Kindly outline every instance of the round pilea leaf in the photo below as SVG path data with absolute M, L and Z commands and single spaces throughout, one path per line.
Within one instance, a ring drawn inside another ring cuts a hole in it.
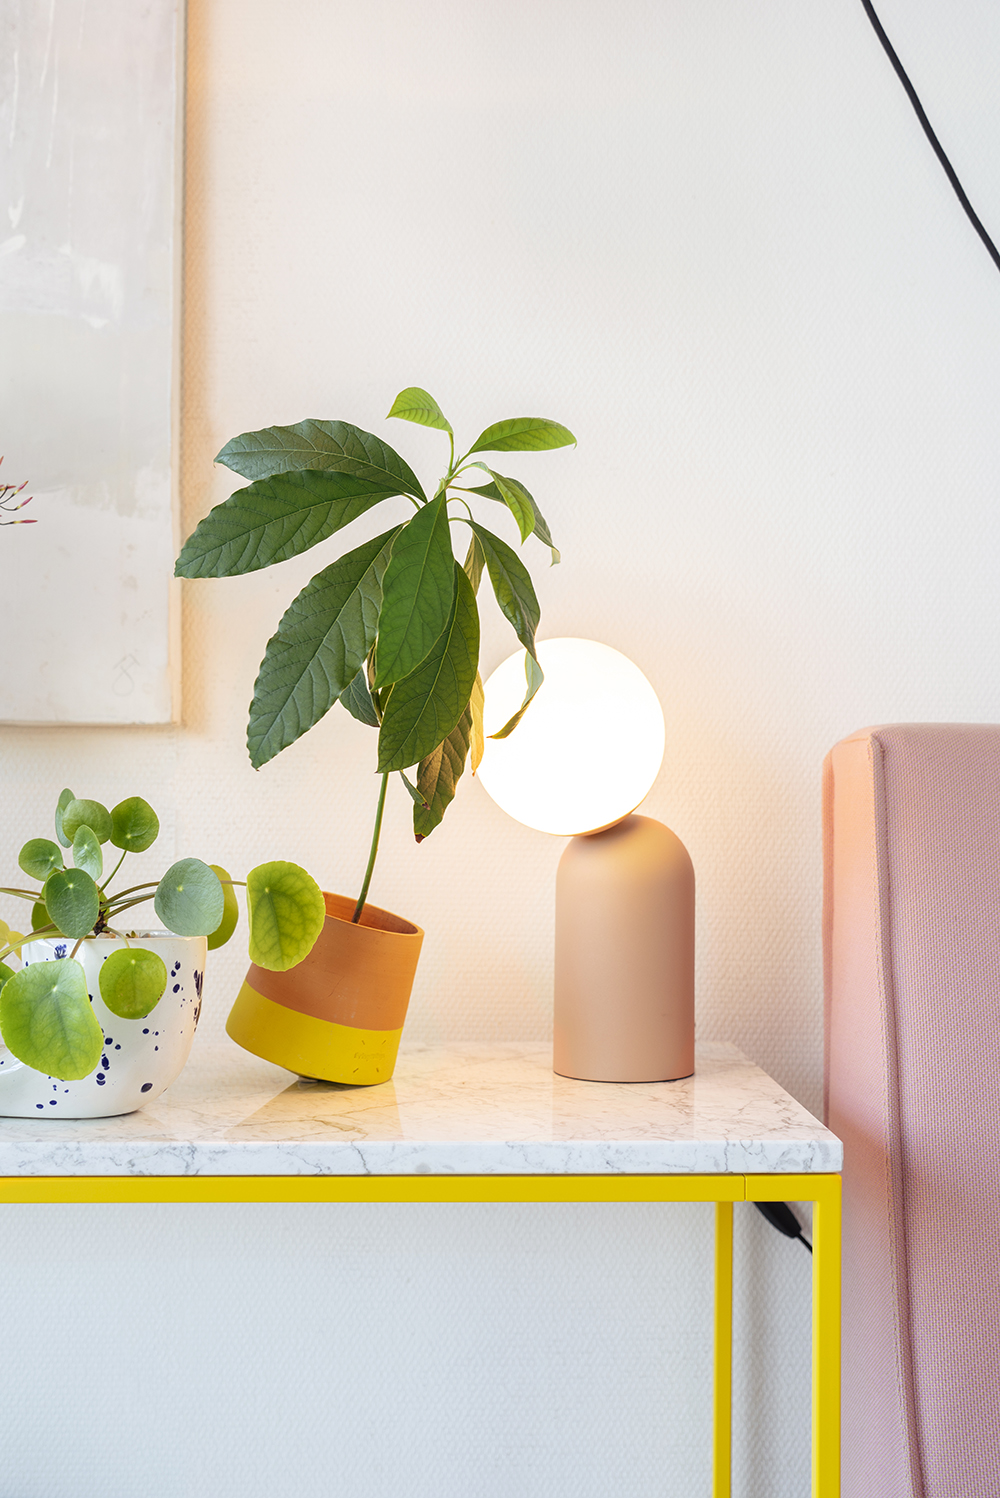
M 89 826 L 84 825 L 78 828 L 73 839 L 72 850 L 74 865 L 89 874 L 95 881 L 99 879 L 103 871 L 103 858 L 100 845 L 94 833 Z
M 50 918 L 62 933 L 73 938 L 85 937 L 93 930 L 100 912 L 100 895 L 93 878 L 82 869 L 75 868 L 70 870 L 57 870 L 49 876 L 43 888 L 44 903 Z
M 0 991 L 8 980 L 15 975 L 15 971 L 3 962 L 0 962 Z
M 159 955 L 146 949 L 131 948 L 114 951 L 103 963 L 99 972 L 99 983 L 102 999 L 109 1010 L 122 1019 L 139 1019 L 149 1014 L 162 996 L 167 986 L 167 968 Z
M 63 828 L 63 812 L 75 798 L 73 792 L 67 788 L 60 793 L 55 814 L 55 830 L 60 844 L 67 848 L 71 846 L 72 838 L 67 836 Z
M 199 859 L 187 858 L 176 862 L 162 878 L 154 896 L 154 908 L 166 927 L 174 933 L 184 936 L 208 936 L 217 930 L 223 918 L 225 903 L 223 888 L 217 875 L 208 865 Z
M 8 1048 L 18 1060 L 44 1074 L 62 1080 L 79 1080 L 90 1074 L 98 1064 L 103 1047 L 103 1033 L 89 1000 L 83 967 L 75 959 L 67 958 L 34 963 L 13 974 L 0 989 L 0 1031 Z
M 64 862 L 60 846 L 48 839 L 36 838 L 25 843 L 18 856 L 19 867 L 31 877 L 43 881 L 55 870 L 63 868 Z
M 239 908 L 230 874 L 222 866 L 211 865 L 209 866 L 218 877 L 222 885 L 224 898 L 224 910 L 222 919 L 218 927 L 208 937 L 208 949 L 213 950 L 223 946 L 231 937 L 238 921 Z
M 323 927 L 326 914 L 324 897 L 316 882 L 304 869 L 290 862 L 275 861 L 257 867 L 248 874 L 247 889 L 250 925 L 249 953 L 253 962 L 269 971 L 283 972 L 297 965 L 310 951 Z
M 132 853 L 144 851 L 150 847 L 158 835 L 160 824 L 155 811 L 142 797 L 134 796 L 120 802 L 111 811 L 112 826 L 110 840 L 117 847 Z
M 33 905 L 31 915 L 32 930 L 36 931 L 49 925 L 52 924 L 52 919 L 49 915 L 45 902 L 40 900 Z
M 93 831 L 99 843 L 103 844 L 110 839 L 112 828 L 111 813 L 98 801 L 77 798 L 69 802 L 62 814 L 62 829 L 65 836 L 72 840 L 80 826 L 86 825 Z

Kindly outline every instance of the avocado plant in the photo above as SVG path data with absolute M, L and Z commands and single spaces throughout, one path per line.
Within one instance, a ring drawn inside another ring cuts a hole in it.
M 518 479 L 501 474 L 474 455 L 485 453 L 533 452 L 576 444 L 569 429 L 551 420 L 524 416 L 490 424 L 463 455 L 456 457 L 453 429 L 432 395 L 414 386 L 399 393 L 388 415 L 447 433 L 450 449 L 448 468 L 430 497 L 403 458 L 377 436 L 343 421 L 313 420 L 241 434 L 225 445 L 216 459 L 251 482 L 205 516 L 184 546 L 174 571 L 190 579 L 240 576 L 299 555 L 390 497 L 403 496 L 413 505 L 414 515 L 328 564 L 291 602 L 267 646 L 250 705 L 247 741 L 251 763 L 258 769 L 317 723 L 335 703 L 378 732 L 377 771 L 382 777 L 368 867 L 353 919 L 361 917 L 377 850 L 388 777 L 398 771 L 413 802 L 413 826 L 418 843 L 440 824 L 469 758 L 474 773 L 483 750 L 483 691 L 478 669 L 480 632 L 477 592 L 485 569 L 500 608 L 525 650 L 526 692 L 520 709 L 495 737 L 511 733 L 543 680 L 534 645 L 540 610 L 529 572 L 514 549 L 475 518 L 468 500 L 497 502 L 513 515 L 523 544 L 533 533 L 560 560 L 546 522 L 532 496 Z M 463 565 L 453 553 L 452 527 L 460 522 L 471 534 Z M 479 471 L 486 483 L 469 484 Z
M 30 839 L 19 852 L 19 866 L 40 888 L 0 888 L 0 893 L 31 902 L 31 935 L 16 932 L 0 921 L 0 1034 L 11 1053 L 21 1062 L 59 1080 L 80 1080 L 97 1068 L 103 1045 L 103 1032 L 90 1004 L 84 968 L 75 957 L 82 943 L 107 935 L 124 937 L 128 945 L 113 952 L 99 968 L 100 995 L 110 1012 L 124 1019 L 140 1019 L 153 1011 L 167 987 L 167 970 L 160 955 L 144 946 L 124 915 L 150 898 L 163 927 L 178 936 L 207 936 L 210 950 L 226 943 L 236 928 L 239 912 L 233 886 L 246 883 L 251 960 L 261 967 L 281 973 L 298 964 L 310 951 L 325 922 L 325 901 L 318 885 L 306 871 L 291 862 L 275 861 L 255 867 L 244 881 L 234 881 L 223 868 L 189 857 L 175 862 L 162 877 L 111 892 L 110 885 L 128 855 L 147 851 L 159 834 L 159 818 L 146 800 L 132 795 L 109 810 L 96 800 L 78 798 L 67 788 L 59 796 L 55 814 L 56 841 L 42 837 Z M 68 955 L 57 947 L 55 960 L 28 964 L 14 972 L 5 961 L 26 942 L 41 937 L 67 937 Z M 104 845 L 121 851 L 112 871 L 104 878 Z

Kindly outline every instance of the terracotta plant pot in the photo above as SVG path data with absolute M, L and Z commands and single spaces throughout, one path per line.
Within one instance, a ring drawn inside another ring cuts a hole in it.
M 302 1075 L 346 1084 L 369 1085 L 388 1080 L 392 1075 L 424 933 L 419 927 L 389 912 L 366 904 L 359 924 L 351 923 L 355 901 L 324 892 L 327 914 L 324 928 L 310 953 L 300 964 L 284 973 L 269 972 L 252 964 L 227 1021 L 227 1034 L 248 1051 Z

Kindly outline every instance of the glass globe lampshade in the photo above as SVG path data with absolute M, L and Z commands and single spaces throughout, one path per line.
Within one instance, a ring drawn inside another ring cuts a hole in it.
M 546 678 L 518 726 L 505 740 L 489 738 L 518 710 L 525 692 L 524 652 L 520 650 L 500 665 L 485 684 L 484 726 L 487 739 L 478 777 L 492 798 L 513 818 L 540 831 L 563 836 L 595 832 L 613 826 L 636 808 L 650 790 L 662 762 L 665 734 L 662 710 L 654 690 L 639 668 L 619 652 L 597 641 L 561 637 L 539 643 L 537 654 Z

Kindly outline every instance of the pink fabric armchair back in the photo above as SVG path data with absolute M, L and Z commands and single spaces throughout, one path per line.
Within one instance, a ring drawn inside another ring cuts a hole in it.
M 1000 1493 L 1000 726 L 930 724 L 867 729 L 839 743 L 827 758 L 824 772 L 826 1036 L 826 1113 L 830 1127 L 844 1140 L 844 1498 L 993 1498 Z

